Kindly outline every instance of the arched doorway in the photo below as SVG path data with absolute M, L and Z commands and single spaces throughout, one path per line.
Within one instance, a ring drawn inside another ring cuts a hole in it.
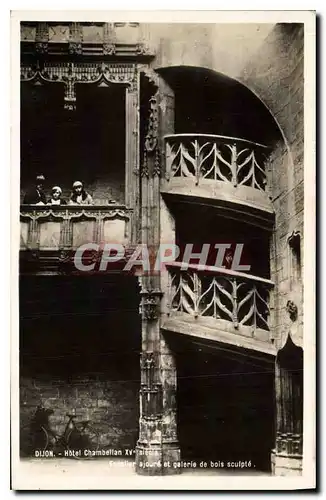
M 285 470 L 289 465 L 289 462 L 294 462 L 293 468 L 300 469 L 303 449 L 303 349 L 295 344 L 289 334 L 286 343 L 279 351 L 277 355 L 276 362 L 276 428 L 277 432 L 276 439 L 276 454 L 279 458 L 277 468 Z M 276 473 L 282 475 L 282 470 L 277 470 Z

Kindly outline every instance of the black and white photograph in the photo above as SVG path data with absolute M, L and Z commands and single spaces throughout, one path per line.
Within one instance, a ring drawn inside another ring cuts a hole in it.
M 16 146 L 12 159 L 17 196 L 12 199 L 17 250 L 17 312 L 12 327 L 12 464 L 14 490 L 45 489 L 175 489 L 290 489 L 315 487 L 315 403 L 314 394 L 315 352 L 314 296 L 315 208 L 314 98 L 315 12 L 303 11 L 196 13 L 182 19 L 170 12 L 148 16 L 99 12 L 12 12 L 12 84 L 17 92 L 13 112 L 13 136 Z

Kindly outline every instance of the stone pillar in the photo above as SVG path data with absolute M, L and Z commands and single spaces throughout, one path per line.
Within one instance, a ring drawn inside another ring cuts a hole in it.
M 272 453 L 272 471 L 274 475 L 302 475 L 302 469 L 303 422 L 303 350 L 294 344 L 289 334 L 286 345 L 279 351 L 276 359 L 275 374 L 276 410 L 276 446 Z
M 133 79 L 126 89 L 126 100 L 125 107 L 126 111 L 125 142 L 125 183 L 126 187 L 125 192 L 126 199 L 125 202 L 127 207 L 132 209 L 130 225 L 130 241 L 133 245 L 139 241 L 139 217 L 140 219 L 139 183 L 138 179 L 139 173 L 139 73 L 135 72 Z
M 162 474 L 162 431 L 163 391 L 161 379 L 160 368 L 159 335 L 159 306 L 160 294 L 159 290 L 149 290 L 144 287 L 151 284 L 149 279 L 143 277 L 142 282 L 141 303 L 142 325 L 141 381 L 140 400 L 139 438 L 136 449 L 136 470 L 139 474 L 154 475 Z
M 176 384 L 176 371 L 173 357 L 160 332 L 162 294 L 160 269 L 153 269 L 160 241 L 160 188 L 161 166 L 161 150 L 159 138 L 159 123 L 163 112 L 160 107 L 161 96 L 159 90 L 159 80 L 156 74 L 147 73 L 143 81 L 148 93 L 148 120 L 146 137 L 144 139 L 144 156 L 142 160 L 140 172 L 141 186 L 141 242 L 148 247 L 151 270 L 141 276 L 142 291 L 141 296 L 142 338 L 139 438 L 136 448 L 136 470 L 139 474 L 150 475 L 170 474 L 179 472 L 180 468 L 174 467 L 174 462 L 180 461 L 180 452 L 177 441 L 176 424 L 176 400 L 175 396 Z
M 161 336 L 160 346 L 161 356 L 161 370 L 163 394 L 162 409 L 162 450 L 164 473 L 169 474 L 182 472 L 180 468 L 175 468 L 174 466 L 180 459 L 180 449 L 177 434 L 177 402 L 176 398 L 177 380 L 177 375 L 175 355 L 170 349 L 163 336 Z

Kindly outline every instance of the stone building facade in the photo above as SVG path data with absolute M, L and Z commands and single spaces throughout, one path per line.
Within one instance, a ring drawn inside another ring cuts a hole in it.
M 302 473 L 303 400 L 303 201 L 304 197 L 303 70 L 304 29 L 302 24 L 251 25 L 26 22 L 21 24 L 21 199 L 38 173 L 44 173 L 48 187 L 59 183 L 68 199 L 73 181 L 81 178 L 95 201 L 93 206 L 21 206 L 20 298 L 21 316 L 21 422 L 26 423 L 38 404 L 54 406 L 56 428 L 64 426 L 66 411 L 79 411 L 98 425 L 102 447 L 135 449 L 136 471 L 141 474 L 172 474 L 180 471 L 181 460 L 252 460 L 260 468 L 278 475 Z M 86 255 L 92 271 L 81 277 L 73 265 L 73 253 L 81 244 L 104 242 L 121 244 L 131 248 L 141 243 L 156 252 L 162 243 L 182 248 L 191 243 L 197 255 L 204 244 L 243 245 L 243 265 L 250 265 L 250 270 L 234 271 L 223 262 L 203 271 L 194 261 L 184 270 L 181 255 L 176 261 L 138 277 L 121 272 L 101 273 L 96 255 Z

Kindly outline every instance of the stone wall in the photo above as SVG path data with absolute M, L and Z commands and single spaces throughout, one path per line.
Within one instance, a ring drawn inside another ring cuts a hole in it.
M 281 24 L 275 26 L 261 46 L 257 53 L 252 55 L 239 76 L 242 82 L 252 89 L 271 111 L 279 125 L 290 148 L 292 157 L 294 162 L 302 163 L 303 159 L 303 69 L 304 31 L 303 24 Z
M 138 392 L 140 383 L 136 381 L 116 381 L 107 379 L 107 374 L 103 374 L 91 375 L 70 378 L 42 376 L 22 376 L 20 383 L 20 417 L 21 427 L 30 424 L 36 409 L 39 405 L 45 408 L 53 409 L 54 413 L 50 418 L 50 424 L 52 429 L 59 434 L 64 432 L 65 426 L 68 420 L 67 413 L 77 414 L 76 422 L 83 420 L 90 420 L 93 427 L 99 432 L 101 449 L 134 449 L 138 435 L 139 401 Z
M 111 448 L 133 448 L 136 442 L 138 425 L 140 373 L 139 369 L 140 345 L 140 324 L 136 281 L 122 276 L 114 278 L 108 274 L 96 277 L 44 276 L 21 276 L 20 283 L 20 416 L 22 426 L 30 423 L 38 405 L 54 410 L 50 423 L 58 433 L 63 432 L 68 413 L 76 413 L 79 420 L 90 419 L 100 434 L 101 446 Z
M 275 119 L 279 124 L 285 140 L 285 144 L 280 142 L 275 146 L 271 160 L 272 180 L 272 193 L 276 219 L 275 224 L 274 247 L 273 252 L 275 260 L 273 264 L 274 270 L 273 278 L 276 284 L 275 296 L 276 302 L 275 331 L 278 344 L 283 344 L 290 328 L 297 343 L 302 344 L 302 323 L 303 319 L 302 300 L 302 286 L 300 282 L 293 285 L 289 284 L 291 276 L 289 238 L 293 232 L 299 232 L 301 237 L 301 266 L 303 261 L 303 224 L 304 190 L 303 180 L 304 172 L 304 112 L 303 108 L 304 86 L 304 63 L 303 59 L 304 41 L 303 24 L 277 24 L 269 35 L 257 53 L 251 60 L 243 72 L 242 77 L 246 84 L 253 88 L 271 110 Z M 286 311 L 287 300 L 292 300 L 298 306 L 298 321 L 294 327 Z

